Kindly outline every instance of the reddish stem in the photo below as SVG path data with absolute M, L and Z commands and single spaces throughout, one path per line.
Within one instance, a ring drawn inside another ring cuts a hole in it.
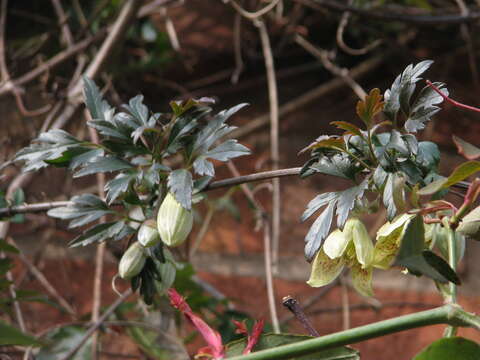
M 462 108 L 476 112 L 480 112 L 480 108 L 478 108 L 458 102 L 450 98 L 446 95 L 437 87 L 430 81 L 426 80 L 427 85 L 429 86 L 443 98 L 448 102 L 457 107 Z

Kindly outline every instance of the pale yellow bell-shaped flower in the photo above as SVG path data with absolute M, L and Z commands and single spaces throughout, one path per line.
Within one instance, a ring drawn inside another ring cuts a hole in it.
M 374 255 L 373 266 L 382 269 L 389 269 L 398 251 L 401 241 L 401 236 L 404 226 L 409 220 L 416 215 L 410 214 L 403 214 L 396 217 L 392 222 L 388 222 L 381 226 L 377 232 L 375 248 L 374 249 Z
M 313 262 L 310 279 L 306 282 L 313 287 L 320 287 L 331 283 L 341 272 L 345 265 L 351 269 L 352 283 L 355 289 L 361 294 L 367 296 L 373 296 L 373 291 L 371 286 L 372 274 L 372 265 L 374 257 L 374 249 L 372 241 L 364 225 L 359 219 L 351 218 L 345 224 L 343 231 L 338 229 L 332 232 L 326 239 L 321 250 L 317 254 Z

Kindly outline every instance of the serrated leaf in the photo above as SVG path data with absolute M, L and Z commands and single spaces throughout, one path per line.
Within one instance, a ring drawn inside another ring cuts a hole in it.
M 321 156 L 316 162 L 310 165 L 310 169 L 314 170 L 316 172 L 333 176 L 341 177 L 347 179 L 353 180 L 355 178 L 355 174 L 360 168 L 357 167 L 346 154 L 340 153 L 329 157 L 325 156 Z
M 342 129 L 354 135 L 360 136 L 364 136 L 363 135 L 360 129 L 355 125 L 351 123 L 344 121 L 334 121 L 329 124 L 335 125 L 337 128 Z
M 421 195 L 430 195 L 435 193 L 440 190 L 445 189 L 459 182 L 480 171 L 480 161 L 469 161 L 457 166 L 448 178 L 444 178 L 434 181 L 421 189 L 417 192 Z
M 69 225 L 70 228 L 78 227 L 97 220 L 106 215 L 114 213 L 113 211 L 109 209 L 106 203 L 97 196 L 90 194 L 81 194 L 83 195 L 76 196 L 71 199 L 71 204 L 65 207 L 59 207 L 51 209 L 47 212 L 49 216 L 66 220 L 72 219 Z
M 480 359 L 480 347 L 476 342 L 460 337 L 450 337 L 437 340 L 424 349 L 412 359 L 415 360 L 451 360 L 455 359 L 468 360 L 475 360 Z
M 65 131 L 58 129 L 54 129 L 41 134 L 30 146 L 20 150 L 14 157 L 14 161 L 25 161 L 25 164 L 22 170 L 25 172 L 37 170 L 47 166 L 49 164 L 44 161 L 54 160 L 62 157 L 64 152 L 75 147 L 80 147 L 81 142 Z
M 171 172 L 169 175 L 167 184 L 169 189 L 173 194 L 175 198 L 185 209 L 190 210 L 192 204 L 192 200 L 193 182 L 191 173 L 187 170 L 183 169 L 179 169 Z
M 366 125 L 369 129 L 371 127 L 373 120 L 376 115 L 382 111 L 384 104 L 382 101 L 382 96 L 379 89 L 376 88 L 371 90 L 369 94 L 364 99 L 357 102 L 356 109 L 357 114 L 362 120 Z
M 338 347 L 301 356 L 292 357 L 291 360 L 360 360 L 359 352 L 349 347 Z M 258 351 L 307 340 L 313 338 L 309 336 L 289 334 L 275 334 L 267 333 L 261 335 L 252 352 Z M 247 339 L 243 338 L 242 339 L 228 343 L 226 346 L 226 357 L 241 356 L 244 349 L 247 343 Z
M 0 346 L 10 345 L 11 346 L 15 345 L 22 346 L 39 346 L 44 345 L 32 336 L 28 335 L 24 333 L 18 329 L 8 324 L 1 320 L 0 321 Z
M 85 166 L 80 170 L 74 173 L 73 177 L 75 178 L 87 175 L 99 173 L 111 172 L 130 169 L 133 167 L 129 162 L 113 156 L 104 157 L 96 158 L 91 161 Z
M 415 84 L 420 80 L 419 76 L 429 68 L 433 61 L 427 60 L 419 63 L 414 67 L 412 63 L 396 78 L 390 89 L 386 90 L 384 96 L 385 102 L 384 111 L 390 120 L 394 121 L 400 108 L 408 115 L 410 112 L 410 100 L 415 88 Z
M 441 109 L 436 105 L 443 102 L 443 98 L 434 90 L 429 85 L 423 88 L 412 107 L 404 126 L 408 132 L 416 132 L 425 128 L 425 123 L 432 119 L 430 118 Z M 434 85 L 441 89 L 444 94 L 448 96 L 448 90 L 445 88 L 443 83 L 436 82 Z
M 336 150 L 341 150 L 345 149 L 345 143 L 342 137 L 326 135 L 323 135 L 319 137 L 313 142 L 299 152 L 298 154 L 304 153 L 305 151 L 318 149 L 320 148 L 324 148 Z
M 193 145 L 193 154 L 200 155 L 208 151 L 215 142 L 235 129 L 235 127 L 226 125 L 225 122 L 234 114 L 248 104 L 239 104 L 227 110 L 222 111 L 216 115 L 215 115 L 213 119 L 209 121 L 205 127 L 196 135 L 194 144 Z
M 337 216 L 337 226 L 342 229 L 350 213 L 354 206 L 355 202 L 363 197 L 364 192 L 368 187 L 368 179 L 365 179 L 360 185 L 353 187 L 338 193 L 337 208 L 336 212 Z
M 330 230 L 337 198 L 330 202 L 326 208 L 318 217 L 312 225 L 309 230 L 305 238 L 306 245 L 305 246 L 305 257 L 309 260 L 313 259 L 313 258 L 323 244 L 323 242 Z
M 97 120 L 106 120 L 110 119 L 114 111 L 106 101 L 104 101 L 96 84 L 92 80 L 85 76 L 83 78 L 84 86 L 83 88 L 84 100 L 92 119 Z
M 110 204 L 117 199 L 120 195 L 124 194 L 129 190 L 130 186 L 136 178 L 137 173 L 121 173 L 111 180 L 105 184 L 106 200 L 107 203 Z
M 126 224 L 122 221 L 118 221 L 114 222 L 109 222 L 95 225 L 87 230 L 82 234 L 74 239 L 68 245 L 72 247 L 81 246 L 85 246 L 95 242 L 99 242 L 104 241 L 108 239 L 116 237 L 122 231 Z
M 465 157 L 468 160 L 474 160 L 480 158 L 480 148 L 477 147 L 469 143 L 454 135 L 452 137 L 458 151 L 458 153 Z

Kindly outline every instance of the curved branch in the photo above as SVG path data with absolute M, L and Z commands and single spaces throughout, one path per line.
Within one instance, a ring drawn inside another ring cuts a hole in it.
M 384 21 L 394 21 L 429 26 L 443 24 L 457 24 L 474 22 L 480 18 L 480 11 L 471 11 L 466 15 L 458 14 L 422 15 L 410 15 L 391 12 L 385 12 L 374 10 L 368 10 L 344 4 L 337 1 L 325 0 L 294 0 L 307 6 L 318 10 L 322 7 L 332 10 L 342 12 L 348 11 L 357 15 L 379 20 Z
M 230 187 L 253 182 L 269 180 L 269 179 L 276 178 L 299 175 L 300 173 L 301 167 L 294 167 L 296 168 L 291 168 L 255 173 L 247 175 L 234 177 L 216 181 L 209 184 L 203 191 L 207 191 Z M 10 207 L 0 208 L 0 217 L 8 217 L 17 214 L 34 213 L 47 211 L 53 208 L 67 206 L 72 203 L 69 201 L 54 201 L 52 202 L 48 202 L 20 205 L 12 206 Z M 468 189 L 470 183 L 468 182 L 462 181 L 451 186 L 461 189 Z

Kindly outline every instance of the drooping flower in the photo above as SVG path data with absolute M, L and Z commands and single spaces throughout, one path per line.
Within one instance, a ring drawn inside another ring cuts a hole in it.
M 372 296 L 373 292 L 371 284 L 374 255 L 374 248 L 373 243 L 363 223 L 358 218 L 350 218 L 345 225 L 343 231 L 338 229 L 332 232 L 326 239 L 321 249 L 316 255 L 312 265 L 312 269 L 310 279 L 306 282 L 313 287 L 320 287 L 329 284 L 338 277 L 345 266 L 349 267 L 351 271 L 352 283 L 355 289 L 361 294 L 367 296 Z
M 396 217 L 392 222 L 388 222 L 381 226 L 377 232 L 375 248 L 374 249 L 374 266 L 381 269 L 386 269 L 390 268 L 401 244 L 401 237 L 403 229 L 406 223 L 416 215 L 411 214 L 403 214 Z

